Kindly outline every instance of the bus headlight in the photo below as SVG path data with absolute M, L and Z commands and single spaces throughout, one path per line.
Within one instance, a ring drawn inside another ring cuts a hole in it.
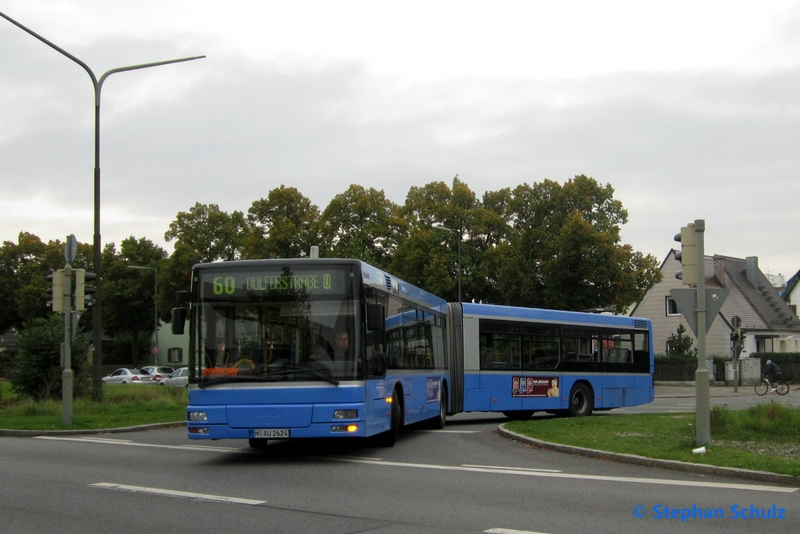
M 335 410 L 334 413 L 333 418 L 338 420 L 341 419 L 358 419 L 358 409 L 349 409 L 347 410 Z
M 358 431 L 358 425 L 354 424 L 350 424 L 348 425 L 340 425 L 332 426 L 332 432 L 343 433 L 350 433 Z
M 188 415 L 188 420 L 197 422 L 198 421 L 207 421 L 208 419 L 206 412 L 189 412 Z

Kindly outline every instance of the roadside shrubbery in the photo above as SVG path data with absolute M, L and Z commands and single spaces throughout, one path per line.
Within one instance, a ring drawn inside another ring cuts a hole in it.
M 64 327 L 63 316 L 54 314 L 47 318 L 39 318 L 31 320 L 25 329 L 19 332 L 19 352 L 12 362 L 8 377 L 13 392 L 22 397 L 28 397 L 38 400 L 61 399 L 62 375 L 60 347 L 64 339 Z M 71 366 L 74 373 L 73 380 L 73 395 L 77 397 L 89 393 L 90 379 L 86 372 L 86 353 L 88 342 L 79 334 L 72 342 L 72 351 Z

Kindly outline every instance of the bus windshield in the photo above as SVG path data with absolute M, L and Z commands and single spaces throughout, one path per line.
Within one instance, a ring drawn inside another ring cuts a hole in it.
M 201 386 L 224 382 L 326 381 L 337 385 L 339 381 L 363 379 L 363 367 L 358 349 L 359 341 L 355 331 L 359 312 L 354 300 L 352 266 L 298 266 L 294 268 L 271 265 L 255 270 L 243 270 L 233 267 L 203 270 L 199 274 L 199 304 L 196 308 L 196 345 L 198 349 Z

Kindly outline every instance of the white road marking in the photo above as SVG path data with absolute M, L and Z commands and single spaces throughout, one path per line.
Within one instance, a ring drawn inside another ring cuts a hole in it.
M 341 458 L 334 461 L 375 465 L 453 471 L 458 471 L 501 474 L 523 476 L 603 481 L 612 482 L 636 483 L 671 486 L 697 487 L 723 489 L 732 489 L 784 493 L 795 493 L 798 488 L 752 484 L 722 483 L 698 481 L 645 478 L 621 477 L 551 472 L 532 471 L 518 468 L 491 468 L 481 467 L 451 466 L 381 461 L 373 461 Z M 315 457 L 322 460 L 326 457 Z
M 516 530 L 512 529 L 496 528 L 493 528 L 483 531 L 484 533 L 501 534 L 546 534 L 546 533 L 531 531 Z
M 559 473 L 563 471 L 559 470 L 546 469 L 526 468 L 520 468 L 497 466 L 476 465 L 466 464 L 462 464 L 462 467 L 471 467 L 489 469 L 501 469 L 505 470 L 509 469 L 516 470 L 528 471 L 537 472 L 542 472 Z
M 417 433 L 441 433 L 462 434 L 472 434 L 481 433 L 481 431 L 456 430 L 415 430 L 409 429 L 405 431 Z
M 96 483 L 89 486 L 92 487 L 156 495 L 174 497 L 233 504 L 258 505 L 266 504 L 266 501 L 239 498 L 206 494 L 188 492 L 169 490 L 157 488 L 125 485 L 110 483 Z
M 187 445 L 181 446 L 138 443 L 127 440 L 118 440 L 106 438 L 84 437 L 77 438 L 72 437 L 42 436 L 38 436 L 33 439 L 53 440 L 58 441 L 72 441 L 105 444 L 123 445 L 127 446 L 179 450 L 192 450 L 216 452 L 244 452 L 245 450 L 240 448 L 226 447 L 218 447 L 195 445 Z
M 786 493 L 798 492 L 798 488 L 754 484 L 700 481 L 696 480 L 676 480 L 592 475 L 564 473 L 559 471 L 552 472 L 531 470 L 527 468 L 475 466 L 465 465 L 457 466 L 396 462 L 385 461 L 381 459 L 363 458 L 344 456 L 314 456 L 313 459 L 389 467 L 411 468 L 511 475 L 613 482 L 648 484 L 656 485 L 693 487 Z M 186 451 L 186 450 L 210 452 L 239 453 L 250 452 L 250 449 L 221 447 L 180 446 L 137 443 L 118 440 L 87 438 L 40 436 L 35 439 L 85 442 L 98 444 L 146 447 Z

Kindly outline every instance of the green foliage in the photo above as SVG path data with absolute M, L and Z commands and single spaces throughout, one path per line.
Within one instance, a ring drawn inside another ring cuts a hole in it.
M 166 258 L 166 252 L 147 239 L 130 237 L 122 241 L 118 253 L 113 243 L 106 246 L 103 252 L 103 327 L 105 332 L 114 336 L 124 336 L 133 341 L 131 347 L 130 360 L 137 366 L 139 357 L 148 352 L 150 348 L 149 339 L 155 328 L 155 299 L 156 274 L 162 277 L 159 268 Z M 143 333 L 146 333 L 144 345 L 140 343 Z M 145 267 L 145 269 L 131 269 L 130 266 Z
M 203 204 L 197 203 L 187 212 L 179 212 L 175 220 L 170 225 L 164 236 L 167 242 L 175 240 L 188 246 L 197 252 L 201 261 L 206 262 L 221 260 L 234 260 L 241 257 L 245 237 L 248 231 L 247 222 L 242 212 L 236 211 L 230 214 L 221 210 L 217 204 Z
M 95 402 L 88 398 L 75 399 L 73 407 L 73 424 L 66 428 L 62 423 L 62 404 L 55 400 L 39 401 L 27 398 L 10 398 L 0 408 L 0 428 L 7 429 L 41 430 L 62 429 L 102 429 L 126 427 L 158 423 L 184 422 L 187 400 L 187 388 L 122 385 L 111 384 L 103 386 L 104 398 L 103 402 Z
M 720 439 L 742 441 L 762 441 L 766 439 L 782 443 L 795 443 L 800 441 L 800 410 L 790 408 L 773 401 L 767 404 L 759 404 L 744 410 L 733 411 L 721 406 L 713 406 L 711 413 L 711 423 L 714 439 Z
M 381 268 L 388 268 L 399 243 L 403 238 L 407 229 L 407 223 L 400 215 L 398 206 L 387 199 L 382 191 L 367 189 L 357 185 L 351 185 L 348 190 L 334 198 L 322 214 L 322 224 L 321 235 L 328 249 L 325 255 L 342 258 L 357 258 Z
M 64 339 L 64 328 L 63 315 L 53 313 L 50 317 L 33 319 L 19 335 L 19 353 L 13 363 L 8 377 L 14 392 L 18 395 L 38 399 L 61 399 L 62 371 L 60 365 L 60 347 Z M 76 397 L 88 393 L 89 379 L 86 371 L 86 351 L 88 344 L 83 336 L 77 335 L 72 343 L 71 358 L 73 373 L 73 392 Z
M 671 335 L 667 338 L 667 342 L 670 356 L 677 357 L 684 357 L 688 359 L 697 359 L 697 348 L 692 346 L 694 342 L 692 337 L 686 334 L 686 328 L 681 322 L 677 328 L 677 332 Z
M 243 257 L 248 259 L 269 258 L 291 258 L 308 257 L 311 245 L 319 245 L 319 208 L 293 187 L 281 186 L 269 192 L 268 198 L 255 201 L 248 211 L 247 217 L 249 230 L 246 237 Z
M 791 452 L 800 436 L 797 423 L 800 418 L 800 410 L 782 407 L 766 409 L 767 415 L 754 415 L 755 419 L 768 419 L 773 412 L 775 421 L 754 431 L 747 429 L 749 416 L 745 413 L 759 409 L 755 407 L 744 411 L 729 411 L 714 407 L 711 421 L 712 443 L 706 446 L 707 454 L 697 456 L 691 452 L 696 446 L 695 413 L 675 413 L 632 415 L 597 415 L 585 418 L 537 418 L 527 421 L 505 423 L 510 430 L 545 442 L 562 444 L 618 453 L 638 455 L 643 457 L 739 468 L 800 476 L 800 460 Z M 788 419 L 795 422 L 787 429 L 780 427 Z M 723 430 L 722 418 L 727 418 L 729 427 Z

